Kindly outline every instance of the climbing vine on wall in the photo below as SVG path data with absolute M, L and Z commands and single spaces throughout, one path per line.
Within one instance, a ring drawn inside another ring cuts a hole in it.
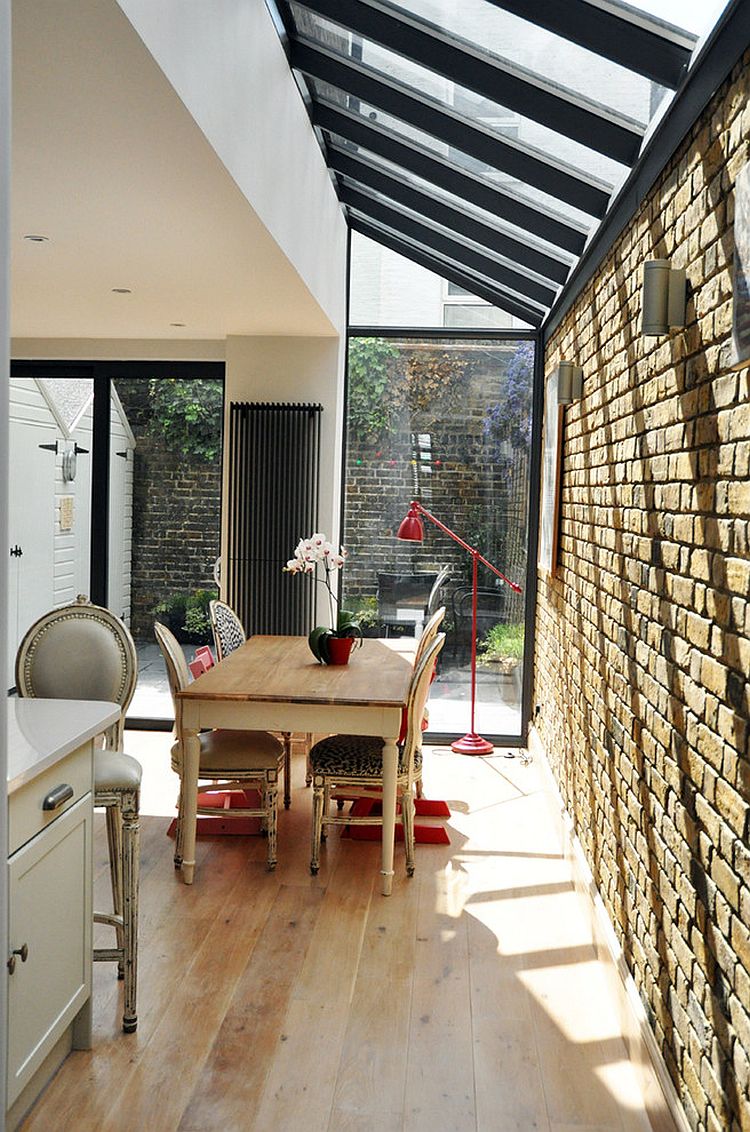
M 168 448 L 186 457 L 206 463 L 212 463 L 220 453 L 222 432 L 223 386 L 220 381 L 205 379 L 195 379 L 187 380 L 156 378 L 149 382 L 149 395 L 151 411 L 151 431 L 163 436 Z

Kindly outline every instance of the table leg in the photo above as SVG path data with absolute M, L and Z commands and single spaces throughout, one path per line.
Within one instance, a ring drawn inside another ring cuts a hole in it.
M 396 788 L 398 757 L 398 749 L 395 739 L 386 739 L 383 751 L 382 827 L 382 856 L 381 871 L 383 896 L 390 896 L 392 891 L 396 806 Z
M 200 757 L 200 745 L 198 731 L 183 727 L 183 761 L 181 791 L 182 807 L 182 832 L 183 852 L 182 871 L 184 884 L 193 884 L 195 864 L 198 784 Z

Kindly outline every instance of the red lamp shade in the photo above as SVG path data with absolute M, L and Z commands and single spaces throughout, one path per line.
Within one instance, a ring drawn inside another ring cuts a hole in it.
M 407 515 L 402 521 L 399 527 L 396 537 L 400 540 L 408 541 L 423 542 L 424 538 L 424 528 L 417 509 L 412 505 Z

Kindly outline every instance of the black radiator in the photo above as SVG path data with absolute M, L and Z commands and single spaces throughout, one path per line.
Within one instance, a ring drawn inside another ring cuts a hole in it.
M 229 450 L 228 557 L 227 599 L 241 619 L 248 634 L 306 634 L 312 629 L 314 608 L 314 582 L 310 576 L 284 574 L 283 569 L 299 540 L 317 531 L 321 404 L 241 403 L 230 403 Z

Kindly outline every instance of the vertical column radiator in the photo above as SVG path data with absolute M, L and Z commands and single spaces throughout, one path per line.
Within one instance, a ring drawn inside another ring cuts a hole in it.
M 239 615 L 248 634 L 307 634 L 312 628 L 315 596 L 311 577 L 284 575 L 282 569 L 300 538 L 308 536 L 317 529 L 321 404 L 230 403 L 227 599 Z

